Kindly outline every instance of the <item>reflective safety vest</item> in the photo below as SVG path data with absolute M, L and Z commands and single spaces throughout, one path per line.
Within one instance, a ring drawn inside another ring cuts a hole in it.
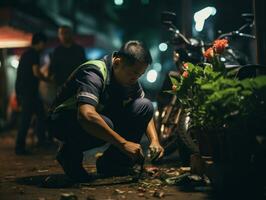
M 103 85 L 104 89 L 106 84 L 107 78 L 107 68 L 105 62 L 100 60 L 91 60 L 86 62 L 85 62 L 72 72 L 72 74 L 75 74 L 78 70 L 87 69 L 95 69 L 101 72 L 102 75 L 104 80 L 104 87 Z M 74 95 L 69 98 L 56 107 L 53 111 L 53 113 L 56 113 L 60 111 L 68 110 L 72 110 L 76 108 L 76 106 L 77 100 L 75 95 Z M 100 107 L 103 106 L 99 104 L 98 106 Z M 102 108 L 97 108 L 100 109 Z

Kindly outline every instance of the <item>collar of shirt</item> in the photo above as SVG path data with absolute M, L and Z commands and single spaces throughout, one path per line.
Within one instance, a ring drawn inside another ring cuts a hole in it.
M 104 63 L 105 62 L 107 70 L 107 76 L 106 85 L 110 85 L 111 80 L 113 75 L 112 73 L 113 73 L 112 65 L 112 61 L 113 55 L 116 53 L 114 52 L 111 54 L 109 54 L 105 56 L 101 59 Z

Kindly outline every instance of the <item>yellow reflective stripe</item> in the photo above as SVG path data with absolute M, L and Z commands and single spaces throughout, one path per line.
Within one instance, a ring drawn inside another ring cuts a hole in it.
M 103 76 L 104 80 L 104 83 L 107 79 L 107 70 L 106 66 L 104 62 L 100 60 L 90 60 L 92 61 L 88 61 L 84 63 L 79 67 L 78 68 L 78 69 L 83 68 L 89 68 L 92 66 L 86 66 L 89 65 L 94 65 L 98 67 Z
M 79 70 L 79 69 L 86 68 L 92 68 L 91 64 L 97 67 L 98 67 L 103 76 L 104 80 L 104 88 L 107 80 L 107 70 L 106 65 L 103 61 L 99 60 L 91 60 L 89 61 L 88 61 L 79 66 L 73 73 Z M 61 110 L 66 110 L 75 109 L 76 105 L 76 96 L 72 96 L 66 100 L 61 104 L 54 109 L 54 112 L 63 111 Z
M 64 110 L 74 109 L 76 105 L 76 101 L 75 96 L 73 96 L 71 97 L 63 102 L 63 103 L 58 106 L 54 109 L 54 112 L 56 112 Z

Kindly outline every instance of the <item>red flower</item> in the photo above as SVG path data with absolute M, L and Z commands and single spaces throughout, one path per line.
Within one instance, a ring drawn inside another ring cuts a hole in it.
M 189 73 L 186 71 L 184 71 L 182 75 L 185 79 L 186 78 L 189 76 Z
M 214 49 L 216 53 L 220 54 L 223 53 L 224 49 L 228 46 L 228 40 L 224 39 L 219 39 L 221 40 L 215 40 L 213 46 Z
M 177 89 L 177 85 L 172 85 L 172 90 L 175 92 Z
M 210 61 L 214 56 L 214 52 L 213 48 L 211 48 L 207 49 L 204 53 L 204 57 L 208 58 L 206 59 Z
M 188 63 L 184 63 L 183 65 L 186 70 L 188 67 Z

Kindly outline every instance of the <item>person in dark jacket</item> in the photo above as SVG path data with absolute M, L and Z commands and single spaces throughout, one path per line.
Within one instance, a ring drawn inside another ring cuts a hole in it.
M 51 60 L 49 70 L 49 75 L 54 82 L 57 89 L 58 88 L 64 83 L 64 82 L 70 74 L 75 68 L 81 64 L 86 61 L 84 48 L 74 42 L 72 30 L 69 26 L 61 26 L 58 30 L 58 37 L 61 44 L 57 47 L 55 48 L 53 53 L 51 57 Z
M 143 43 L 136 41 L 129 41 L 123 45 L 119 51 L 106 56 L 102 59 L 89 61 L 83 64 L 76 69 L 67 80 L 58 94 L 56 99 L 51 109 L 51 129 L 55 136 L 62 141 L 62 145 L 57 155 L 57 159 L 65 171 L 66 175 L 75 181 L 79 182 L 88 181 L 91 177 L 82 166 L 83 152 L 90 149 L 104 145 L 107 141 L 111 145 L 96 162 L 97 172 L 105 176 L 126 175 L 130 174 L 134 165 L 143 159 L 143 154 L 140 142 L 142 135 L 146 132 L 150 142 L 150 149 L 157 154 L 158 158 L 162 156 L 164 151 L 159 142 L 152 117 L 153 117 L 153 106 L 149 99 L 144 98 L 145 94 L 138 80 L 145 71 L 152 60 L 150 53 Z
M 40 68 L 40 55 L 41 51 L 45 48 L 45 44 L 47 39 L 43 33 L 35 33 L 32 38 L 32 46 L 23 53 L 20 59 L 19 64 L 17 71 L 16 88 L 16 94 L 19 103 L 21 107 L 21 120 L 19 126 L 16 140 L 15 153 L 18 155 L 24 155 L 28 153 L 25 147 L 26 141 L 26 137 L 33 115 L 36 114 L 36 129 L 38 140 L 38 144 L 41 145 L 45 142 L 45 124 L 44 126 L 45 114 L 43 104 L 39 94 L 39 80 L 43 80 L 47 81 L 48 79 L 41 73 Z

